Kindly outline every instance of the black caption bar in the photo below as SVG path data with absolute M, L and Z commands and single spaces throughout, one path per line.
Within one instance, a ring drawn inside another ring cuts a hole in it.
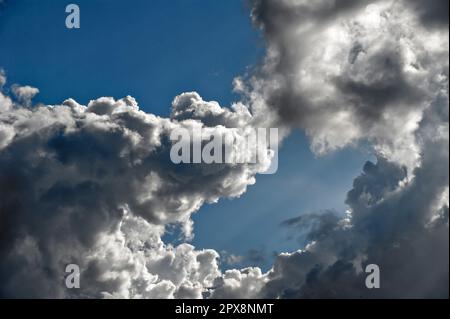
M 422 311 L 428 315 L 431 309 L 435 312 L 445 311 L 448 305 L 448 300 L 330 300 L 4 300 L 0 300 L 0 307 L 4 309 L 10 307 L 16 317 L 23 311 L 24 315 L 29 314 L 30 310 L 34 313 L 41 312 L 47 316 L 50 310 L 58 318 L 70 317 L 83 319 L 98 312 L 103 315 L 110 312 L 117 316 L 123 316 L 130 319 L 137 311 L 143 319 L 162 319 L 173 318 L 182 319 L 221 318 L 225 319 L 240 318 L 257 318 L 262 319 L 281 318 L 286 319 L 308 317 L 309 313 L 320 314 L 327 314 L 334 316 L 341 314 L 348 318 L 354 316 L 360 318 L 369 313 L 373 317 L 385 317 L 387 312 L 390 312 L 392 307 L 399 306 L 404 316 L 409 313 L 417 315 Z

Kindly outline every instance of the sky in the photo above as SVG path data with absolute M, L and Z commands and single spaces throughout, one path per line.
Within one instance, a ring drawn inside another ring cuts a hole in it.
M 68 29 L 65 25 L 67 1 L 7 0 L 0 4 L 0 209 L 0 297 L 117 298 L 399 298 L 448 298 L 448 79 L 448 1 L 343 0 L 339 1 L 268 0 L 228 1 L 181 0 L 165 1 L 79 0 L 81 29 Z M 169 136 L 175 129 L 197 125 L 215 131 L 246 127 L 276 127 L 280 130 L 278 172 L 264 176 L 264 163 L 177 165 L 169 160 Z M 381 289 L 366 288 L 364 267 L 369 264 L 380 265 L 383 285 Z M 80 289 L 67 289 L 65 266 L 71 262 L 80 267 L 82 284 Z
M 265 47 L 259 31 L 252 26 L 247 5 L 239 0 L 217 2 L 196 0 L 156 1 L 134 1 L 132 5 L 121 1 L 77 1 L 82 11 L 82 27 L 78 30 L 65 29 L 64 1 L 57 5 L 50 1 L 23 0 L 7 3 L 7 13 L 1 19 L 0 42 L 9 44 L 0 53 L 1 66 L 7 73 L 9 81 L 41 88 L 34 101 L 49 104 L 57 104 L 70 97 L 84 104 L 103 95 L 121 98 L 128 95 L 134 96 L 144 111 L 167 117 L 174 96 L 183 92 L 198 91 L 205 100 L 215 100 L 226 106 L 239 99 L 232 86 L 233 79 L 250 71 L 263 57 Z M 280 223 L 299 214 L 330 209 L 345 213 L 345 195 L 365 161 L 372 158 L 369 150 L 357 150 L 351 147 L 339 153 L 318 157 L 311 152 L 306 136 L 298 131 L 285 142 L 280 154 L 280 169 L 274 176 L 257 176 L 258 183 L 250 187 L 249 192 L 237 199 L 221 200 L 219 204 L 206 205 L 194 216 L 195 234 L 193 245 L 202 248 L 212 248 L 232 254 L 245 256 L 256 251 L 264 258 L 257 261 L 257 265 L 267 269 L 273 262 L 275 252 L 296 249 L 298 242 L 289 239 Z M 179 236 L 176 231 L 166 239 L 176 242 Z M 332 176 L 324 173 L 339 165 L 339 169 Z M 330 194 L 325 206 L 321 197 L 323 192 Z M 244 216 L 240 223 L 234 222 L 238 216 Z M 250 266 L 254 261 L 247 261 L 245 265 Z
M 68 3 L 60 2 L 24 0 L 6 2 L 8 10 L 2 17 L 1 37 L 8 45 L 7 51 L 2 48 L 2 66 L 9 71 L 11 81 L 25 81 L 34 85 L 45 84 L 37 100 L 51 104 L 58 103 L 70 96 L 84 103 L 100 95 L 120 97 L 128 95 L 134 96 L 146 110 L 159 114 L 167 114 L 174 96 L 183 92 L 201 90 L 205 99 L 216 99 L 225 104 L 232 102 L 232 78 L 243 73 L 262 56 L 263 45 L 252 28 L 245 5 L 240 1 L 231 1 L 215 3 L 196 0 L 176 1 L 169 4 L 165 1 L 133 1 L 132 5 L 121 1 L 78 1 L 78 5 L 83 8 L 83 27 L 77 30 L 70 30 L 65 27 L 65 8 Z

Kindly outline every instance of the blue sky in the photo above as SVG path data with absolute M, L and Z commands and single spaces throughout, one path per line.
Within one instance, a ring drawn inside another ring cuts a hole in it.
M 102 96 L 122 97 L 128 95 L 135 97 L 144 111 L 164 116 L 169 113 L 171 100 L 179 93 L 196 90 L 205 100 L 215 100 L 226 106 L 240 98 L 232 93 L 232 79 L 249 71 L 263 57 L 264 49 L 261 39 L 250 23 L 248 10 L 241 0 L 213 1 L 194 0 L 154 1 L 135 0 L 131 6 L 129 1 L 81 0 L 76 2 L 81 8 L 81 30 L 69 30 L 65 28 L 65 6 L 71 2 L 43 0 L 6 1 L 8 14 L 0 17 L 0 43 L 7 44 L 0 49 L 0 66 L 8 74 L 8 82 L 34 86 L 41 90 L 35 101 L 55 105 L 70 97 L 85 105 L 89 100 Z M 307 139 L 299 132 L 292 135 L 285 141 L 280 153 L 279 171 L 274 175 L 257 176 L 257 182 L 240 199 L 222 200 L 217 204 L 204 206 L 195 216 L 195 238 L 192 243 L 199 248 L 209 248 L 245 256 L 250 250 L 261 250 L 266 258 L 258 264 L 265 268 L 270 264 L 273 251 L 289 251 L 300 247 L 295 240 L 287 240 L 288 234 L 280 225 L 283 220 L 308 212 L 331 209 L 343 212 L 346 193 L 366 160 L 371 158 L 370 153 L 360 150 L 348 149 L 318 159 L 310 152 Z
M 0 39 L 8 46 L 0 51 L 1 66 L 7 71 L 10 81 L 25 82 L 40 88 L 41 92 L 37 100 L 53 103 L 58 103 L 70 96 L 84 103 L 100 95 L 121 97 L 129 94 L 137 98 L 144 110 L 158 114 L 167 114 L 171 102 L 175 95 L 185 91 L 199 90 L 205 99 L 216 99 L 227 105 L 233 98 L 231 91 L 231 81 L 235 76 L 243 73 L 263 52 L 262 43 L 252 29 L 244 4 L 239 0 L 223 1 L 177 0 L 169 2 L 161 0 L 148 1 L 144 0 L 129 1 L 83 0 L 75 2 L 80 6 L 82 27 L 77 30 L 65 29 L 65 8 L 69 1 L 51 1 L 21 0 L 6 2 L 8 12 L 0 19 Z

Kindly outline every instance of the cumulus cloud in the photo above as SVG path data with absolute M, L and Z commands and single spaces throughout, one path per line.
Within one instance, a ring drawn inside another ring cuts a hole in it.
M 306 239 L 309 243 L 305 248 L 296 252 L 280 254 L 270 272 L 252 277 L 252 282 L 235 274 L 231 282 L 222 282 L 212 295 L 217 298 L 235 295 L 257 298 L 448 298 L 449 245 L 448 236 L 448 160 L 448 118 L 440 118 L 437 123 L 429 123 L 440 117 L 436 113 L 449 108 L 447 103 L 429 113 L 421 124 L 421 128 L 428 126 L 443 130 L 442 135 L 425 141 L 422 165 L 415 170 L 413 180 L 408 179 L 405 168 L 382 158 L 375 164 L 370 162 L 366 163 L 363 173 L 355 179 L 353 189 L 348 193 L 347 202 L 349 209 L 347 216 L 343 218 L 330 211 L 314 214 L 308 214 L 283 222 L 284 226 L 294 227 L 301 237 L 306 232 Z M 369 264 L 377 264 L 381 270 L 381 289 L 368 290 L 365 285 L 365 267 Z
M 0 188 L 1 235 L 0 254 L 3 262 L 0 268 L 1 296 L 37 296 L 62 297 L 67 291 L 62 285 L 64 264 L 71 263 L 82 265 L 86 282 L 78 296 L 165 297 L 201 297 L 204 289 L 217 273 L 217 254 L 213 251 L 197 251 L 190 245 L 164 246 L 160 239 L 167 224 L 180 223 L 187 239 L 192 236 L 192 224 L 190 217 L 204 203 L 215 203 L 220 197 L 239 197 L 255 181 L 254 176 L 267 168 L 271 157 L 253 164 L 173 164 L 170 159 L 170 133 L 177 128 L 201 128 L 222 131 L 233 130 L 234 135 L 244 131 L 235 129 L 247 126 L 252 117 L 243 105 L 235 105 L 232 110 L 220 107 L 217 103 L 203 101 L 197 93 L 185 93 L 174 99 L 172 118 L 162 118 L 141 111 L 132 96 L 117 100 L 107 97 L 97 99 L 84 106 L 71 99 L 55 106 L 29 105 L 32 95 L 38 91 L 27 87 L 12 86 L 18 102 L 0 93 Z M 130 226 L 130 221 L 148 237 L 140 238 Z M 242 148 L 233 148 L 232 152 L 249 151 Z
M 23 104 L 29 106 L 33 97 L 39 93 L 39 89 L 29 86 L 25 86 L 13 85 L 12 87 L 12 91 L 18 100 Z
M 438 91 L 445 88 L 448 82 L 448 28 L 425 28 L 415 9 L 408 1 L 302 1 L 284 0 L 278 1 L 263 0 L 254 2 L 253 17 L 255 24 L 261 28 L 267 43 L 267 58 L 257 74 L 251 77 L 248 85 L 241 88 L 251 102 L 253 108 L 273 115 L 264 119 L 275 120 L 276 124 L 289 129 L 298 127 L 306 131 L 311 138 L 312 148 L 316 153 L 321 154 L 366 140 L 370 141 L 379 153 L 395 161 L 403 161 L 412 170 L 420 155 L 413 135 L 423 113 Z M 427 13 L 430 1 L 421 5 Z
M 184 93 L 174 99 L 171 116 L 164 118 L 143 112 L 131 96 L 117 100 L 108 96 L 93 100 L 85 106 L 70 98 L 59 105 L 32 105 L 32 99 L 39 91 L 29 86 L 12 86 L 13 98 L 5 91 L 6 76 L 0 72 L 0 280 L 0 297 L 210 298 L 417 297 L 448 297 L 448 17 L 439 9 L 446 4 L 439 2 L 328 0 L 254 0 L 252 16 L 256 25 L 262 29 L 267 45 L 267 55 L 262 66 L 248 78 L 236 79 L 236 89 L 243 94 L 243 101 L 225 109 L 215 102 L 204 101 L 198 93 Z M 211 132 L 230 132 L 243 139 L 246 127 L 280 127 L 282 138 L 297 127 L 310 136 L 312 151 L 322 154 L 364 141 L 372 145 L 379 161 L 366 164 L 347 196 L 348 213 L 343 219 L 331 211 L 301 216 L 283 223 L 304 235 L 309 244 L 300 251 L 280 254 L 271 270 L 264 274 L 258 267 L 220 271 L 219 254 L 213 250 L 198 250 L 186 243 L 176 246 L 165 244 L 161 239 L 168 225 L 181 224 L 186 239 L 193 236 L 191 216 L 205 203 L 213 203 L 224 197 L 239 197 L 255 180 L 255 175 L 267 169 L 271 155 L 257 163 L 175 165 L 170 160 L 170 133 L 179 128 L 204 128 Z M 374 263 L 381 267 L 382 289 L 366 290 L 364 265 Z M 82 271 L 80 289 L 69 290 L 64 287 L 65 265 L 77 263 Z
M 349 219 L 330 218 L 328 213 L 316 217 L 320 222 L 310 234 L 311 243 L 304 251 L 281 255 L 272 270 L 268 274 L 270 281 L 260 293 L 264 296 L 272 297 L 329 298 L 381 297 L 386 298 L 445 298 L 448 294 L 448 217 L 441 212 L 448 210 L 448 201 L 442 204 L 441 199 L 445 196 L 448 185 L 448 170 L 444 166 L 436 167 L 435 156 L 439 155 L 439 161 L 449 162 L 445 147 L 449 140 L 436 143 L 427 155 L 426 163 L 415 172 L 416 177 L 410 183 L 402 184 L 405 180 L 404 169 L 396 164 L 380 159 L 377 164 L 367 163 L 361 176 L 355 179 L 354 187 L 348 194 L 347 202 L 351 215 Z M 373 263 L 381 267 L 382 284 L 381 289 L 371 290 L 366 289 L 364 279 L 366 275 L 363 271 L 366 265 Z
M 252 290 L 251 297 L 276 298 L 418 298 L 423 297 L 448 298 L 448 148 L 448 12 L 439 12 L 437 8 L 448 5 L 441 2 L 375 1 L 349 1 L 255 0 L 253 14 L 254 21 L 263 31 L 268 47 L 268 53 L 264 64 L 256 75 L 251 76 L 249 85 L 238 79 L 238 86 L 255 109 L 271 113 L 277 124 L 291 129 L 299 127 L 309 134 L 314 152 L 321 154 L 364 140 L 369 141 L 378 157 L 377 163 L 367 162 L 347 197 L 348 212 L 344 219 L 330 211 L 315 214 L 308 214 L 283 222 L 284 226 L 292 227 L 310 244 L 297 252 L 280 254 L 271 270 L 257 279 L 260 289 Z M 365 286 L 365 264 L 379 264 L 382 280 L 381 289 L 368 290 Z M 216 292 L 219 297 L 243 290 L 248 283 L 236 276 L 232 285 L 224 283 Z

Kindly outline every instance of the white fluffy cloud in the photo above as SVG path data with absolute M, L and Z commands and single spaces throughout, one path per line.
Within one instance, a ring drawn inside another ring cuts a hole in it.
M 23 86 L 15 85 L 13 86 L 12 87 L 12 91 L 16 97 L 22 104 L 26 105 L 30 105 L 33 98 L 35 96 L 39 93 L 39 89 L 29 86 Z
M 185 93 L 174 99 L 172 118 L 162 118 L 141 111 L 132 96 L 117 100 L 106 97 L 93 100 L 86 107 L 71 99 L 54 106 L 29 106 L 33 93 L 38 92 L 27 87 L 13 86 L 18 102 L 0 92 L 0 182 L 1 192 L 0 213 L 2 234 L 0 275 L 3 285 L 1 294 L 7 296 L 65 296 L 67 290 L 61 285 L 66 263 L 74 262 L 82 266 L 85 283 L 77 296 L 149 297 L 199 297 L 219 274 L 217 263 L 218 254 L 213 251 L 198 251 L 186 244 L 175 247 L 166 246 L 161 241 L 165 225 L 176 223 L 181 224 L 186 238 L 192 237 L 192 223 L 189 217 L 205 203 L 215 203 L 220 197 L 239 197 L 255 180 L 255 175 L 265 170 L 270 162 L 270 157 L 253 164 L 173 164 L 170 159 L 170 133 L 177 128 L 201 128 L 224 131 L 232 130 L 235 135 L 246 130 L 235 130 L 248 126 L 252 118 L 246 107 L 240 104 L 234 105 L 232 110 L 220 107 L 217 103 L 203 101 L 197 93 Z M 234 147 L 233 152 L 249 151 Z
M 276 1 L 254 1 L 253 16 L 255 23 L 263 29 L 268 48 L 266 60 L 259 73 L 252 78 L 250 88 L 244 88 L 254 108 L 271 112 L 277 124 L 290 128 L 299 127 L 305 130 L 311 139 L 312 148 L 316 153 L 321 154 L 366 140 L 373 144 L 377 152 L 390 159 L 407 164 L 410 169 L 415 166 L 420 155 L 414 136 L 424 111 L 436 97 L 440 90 L 445 90 L 448 84 L 448 28 L 425 28 L 410 1 L 298 1 L 286 0 Z

